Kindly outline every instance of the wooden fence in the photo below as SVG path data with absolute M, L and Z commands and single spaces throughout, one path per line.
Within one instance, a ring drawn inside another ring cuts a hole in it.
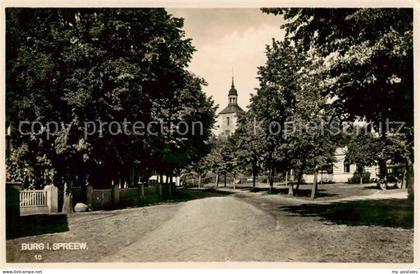
M 19 193 L 19 201 L 20 215 L 43 214 L 58 213 L 58 191 L 57 187 L 51 185 L 47 185 L 44 189 L 40 190 L 21 190 Z
M 43 190 L 24 190 L 20 192 L 20 207 L 47 207 L 47 191 Z
M 112 190 L 113 189 L 94 189 L 92 195 L 93 199 L 92 200 L 92 205 L 93 209 L 109 209 L 113 207 Z
M 130 188 L 120 188 L 116 184 L 112 188 L 108 189 L 95 189 L 91 186 L 83 187 L 74 187 L 72 193 L 72 202 L 74 207 L 78 203 L 84 203 L 88 205 L 92 210 L 96 210 L 118 208 L 129 206 L 134 206 L 139 204 L 144 196 L 144 185 L 139 185 L 138 187 Z
M 123 189 L 119 189 L 119 200 L 120 206 L 127 206 L 134 205 L 138 203 L 139 203 L 141 197 L 141 193 L 139 193 L 139 189 L 137 188 L 121 188 Z

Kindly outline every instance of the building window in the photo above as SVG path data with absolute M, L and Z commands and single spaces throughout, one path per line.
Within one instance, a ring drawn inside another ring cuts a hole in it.
M 230 124 L 230 117 L 227 117 L 226 120 L 228 127 Z
M 350 171 L 350 163 L 348 159 L 345 159 L 344 162 L 344 171 L 345 173 L 349 173 Z

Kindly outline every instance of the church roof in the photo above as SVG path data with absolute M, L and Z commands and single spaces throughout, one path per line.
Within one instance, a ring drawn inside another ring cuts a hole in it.
M 233 96 L 238 96 L 237 90 L 236 89 L 234 85 L 234 80 L 232 76 L 232 80 L 231 89 L 230 88 L 229 93 L 228 95 L 230 96 L 235 95 Z
M 226 107 L 218 114 L 229 114 L 234 113 L 238 114 L 240 113 L 244 113 L 244 111 L 236 102 L 236 98 L 232 103 L 229 98 L 229 102 L 230 102 L 227 107 Z M 229 91 L 229 96 L 238 96 L 237 90 L 236 89 L 234 85 L 234 79 L 232 76 L 232 81 L 231 88 Z
M 227 107 L 222 110 L 219 114 L 225 114 L 236 113 L 236 114 L 240 113 L 244 113 L 244 111 L 239 105 L 235 104 L 229 104 Z

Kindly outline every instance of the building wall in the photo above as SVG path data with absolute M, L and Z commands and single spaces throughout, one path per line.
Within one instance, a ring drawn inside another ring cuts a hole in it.
M 180 177 L 178 176 L 173 176 L 172 179 L 172 183 L 175 183 L 176 186 L 180 186 Z M 160 176 L 158 175 L 154 175 L 149 178 L 149 181 L 159 182 L 159 180 Z M 163 181 L 165 183 L 166 183 L 167 177 L 166 175 L 162 175 Z M 170 180 L 169 178 L 168 180 Z
M 355 164 L 350 164 L 349 169 L 345 170 L 345 162 L 346 148 L 337 148 L 335 155 L 336 161 L 333 166 L 333 174 L 323 174 L 322 181 L 332 181 L 338 183 L 344 183 L 348 181 L 355 173 L 357 168 Z M 373 166 L 367 167 L 364 170 L 370 173 L 370 178 L 377 178 L 376 171 L 378 166 Z M 306 183 L 313 183 L 313 174 L 304 174 L 303 178 Z M 321 181 L 321 176 L 319 176 L 317 180 Z
M 355 164 L 351 164 L 347 170 L 345 170 L 345 159 L 346 149 L 344 148 L 337 148 L 335 156 L 336 160 L 336 161 L 333 166 L 333 181 L 336 182 L 346 182 L 352 177 L 355 172 L 357 168 Z
M 231 134 L 236 130 L 237 126 L 237 117 L 235 113 L 230 113 L 228 114 L 219 114 L 218 119 L 218 132 L 220 136 L 226 136 Z M 229 125 L 227 122 L 227 118 L 229 118 Z M 229 131 L 229 134 L 227 134 L 227 131 Z

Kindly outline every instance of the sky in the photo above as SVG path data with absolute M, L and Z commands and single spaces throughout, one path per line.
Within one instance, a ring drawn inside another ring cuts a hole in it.
M 234 76 L 235 86 L 238 92 L 238 103 L 244 110 L 248 106 L 251 95 L 256 93 L 255 89 L 259 86 L 257 75 L 258 66 L 264 65 L 266 60 L 265 51 L 266 44 L 271 44 L 272 38 L 282 39 L 284 32 L 280 27 L 282 23 L 282 17 L 262 13 L 260 9 L 243 9 L 166 9 L 169 13 L 175 16 L 184 18 L 184 28 L 186 37 L 192 39 L 192 43 L 196 50 L 190 63 L 189 70 L 206 80 L 209 85 L 203 88 L 208 96 L 212 96 L 220 111 L 228 104 L 228 92 L 230 88 L 232 79 L 232 69 Z

